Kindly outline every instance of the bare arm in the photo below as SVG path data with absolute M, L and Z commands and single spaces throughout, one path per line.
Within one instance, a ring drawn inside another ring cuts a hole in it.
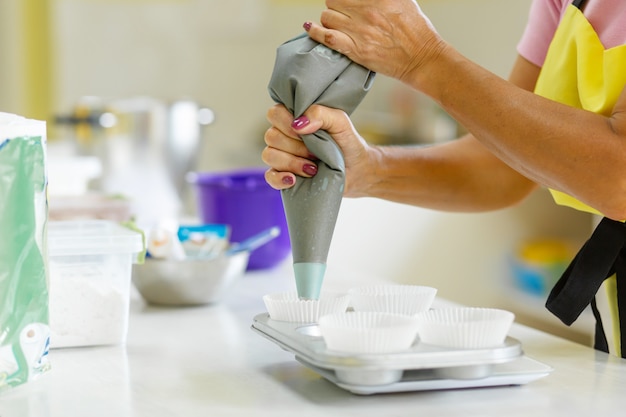
M 524 177 L 504 163 L 470 134 L 462 138 L 442 145 L 410 150 L 406 148 L 382 147 L 376 148 L 381 155 L 375 166 L 379 168 L 370 176 L 363 175 L 362 188 L 367 189 L 365 194 L 394 201 L 451 211 L 482 211 L 502 208 L 516 204 L 536 188 L 536 184 Z M 516 62 L 510 76 L 510 81 L 525 90 L 533 90 L 540 69 L 534 65 L 520 57 Z
M 522 174 L 540 184 L 569 194 L 615 219 L 626 219 L 626 93 L 622 92 L 611 116 L 605 116 L 567 106 L 535 95 L 499 78 L 467 60 L 453 50 L 443 52 L 427 66 L 419 70 L 419 75 L 415 76 L 415 84 L 420 86 L 480 140 L 482 144 L 503 161 Z M 423 83 L 422 78 L 427 78 L 429 83 Z

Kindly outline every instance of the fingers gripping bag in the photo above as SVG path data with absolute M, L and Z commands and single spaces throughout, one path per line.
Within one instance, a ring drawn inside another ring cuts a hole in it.
M 48 290 L 46 268 L 46 226 L 47 216 L 45 148 L 46 144 L 46 122 L 26 119 L 16 115 L 0 113 L 0 394 L 12 387 L 28 382 L 49 369 L 48 352 L 50 333 L 48 322 Z

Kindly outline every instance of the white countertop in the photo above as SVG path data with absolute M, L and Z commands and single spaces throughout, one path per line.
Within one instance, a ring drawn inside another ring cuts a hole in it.
M 57 349 L 50 351 L 52 370 L 37 380 L 0 395 L 0 417 L 66 417 L 273 416 L 429 416 L 576 416 L 580 415 L 609 416 L 623 415 L 626 404 L 626 362 L 580 345 L 516 324 L 509 335 L 520 340 L 527 355 L 555 368 L 551 375 L 522 386 L 415 392 L 361 396 L 350 393 L 325 380 L 296 361 L 293 356 L 251 330 L 253 316 L 266 310 L 261 299 L 264 294 L 293 288 L 288 268 L 248 273 L 221 304 L 210 306 L 178 309 L 149 307 L 135 297 L 132 302 L 127 346 Z

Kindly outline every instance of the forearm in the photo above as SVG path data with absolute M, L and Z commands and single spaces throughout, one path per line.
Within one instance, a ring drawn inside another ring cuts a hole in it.
M 469 130 L 491 152 L 518 172 L 544 186 L 563 191 L 614 218 L 623 217 L 626 210 L 626 155 L 625 116 L 618 111 L 609 117 L 570 107 L 538 96 L 498 77 L 461 56 L 457 51 L 446 45 L 435 58 L 430 60 L 403 81 L 424 92 L 435 100 L 453 117 Z
M 355 176 L 361 180 L 355 188 L 361 191 L 354 196 L 366 196 L 386 199 L 392 201 L 446 211 L 472 212 L 493 210 L 514 205 L 534 189 L 535 185 L 504 164 L 469 136 L 445 144 L 428 147 L 376 147 L 371 150 L 374 169 Z

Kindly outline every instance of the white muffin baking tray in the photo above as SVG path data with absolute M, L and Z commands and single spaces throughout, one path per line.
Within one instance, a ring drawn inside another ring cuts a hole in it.
M 353 354 L 328 350 L 321 335 L 317 324 L 292 323 L 272 320 L 266 312 L 254 317 L 252 329 L 285 350 L 294 354 L 296 360 L 336 385 L 355 394 L 366 395 L 382 393 L 487 387 L 511 385 L 522 385 L 546 376 L 552 371 L 551 367 L 525 356 L 520 342 L 508 336 L 502 346 L 485 349 L 447 349 L 421 343 L 417 340 L 409 350 L 401 352 L 384 354 Z

